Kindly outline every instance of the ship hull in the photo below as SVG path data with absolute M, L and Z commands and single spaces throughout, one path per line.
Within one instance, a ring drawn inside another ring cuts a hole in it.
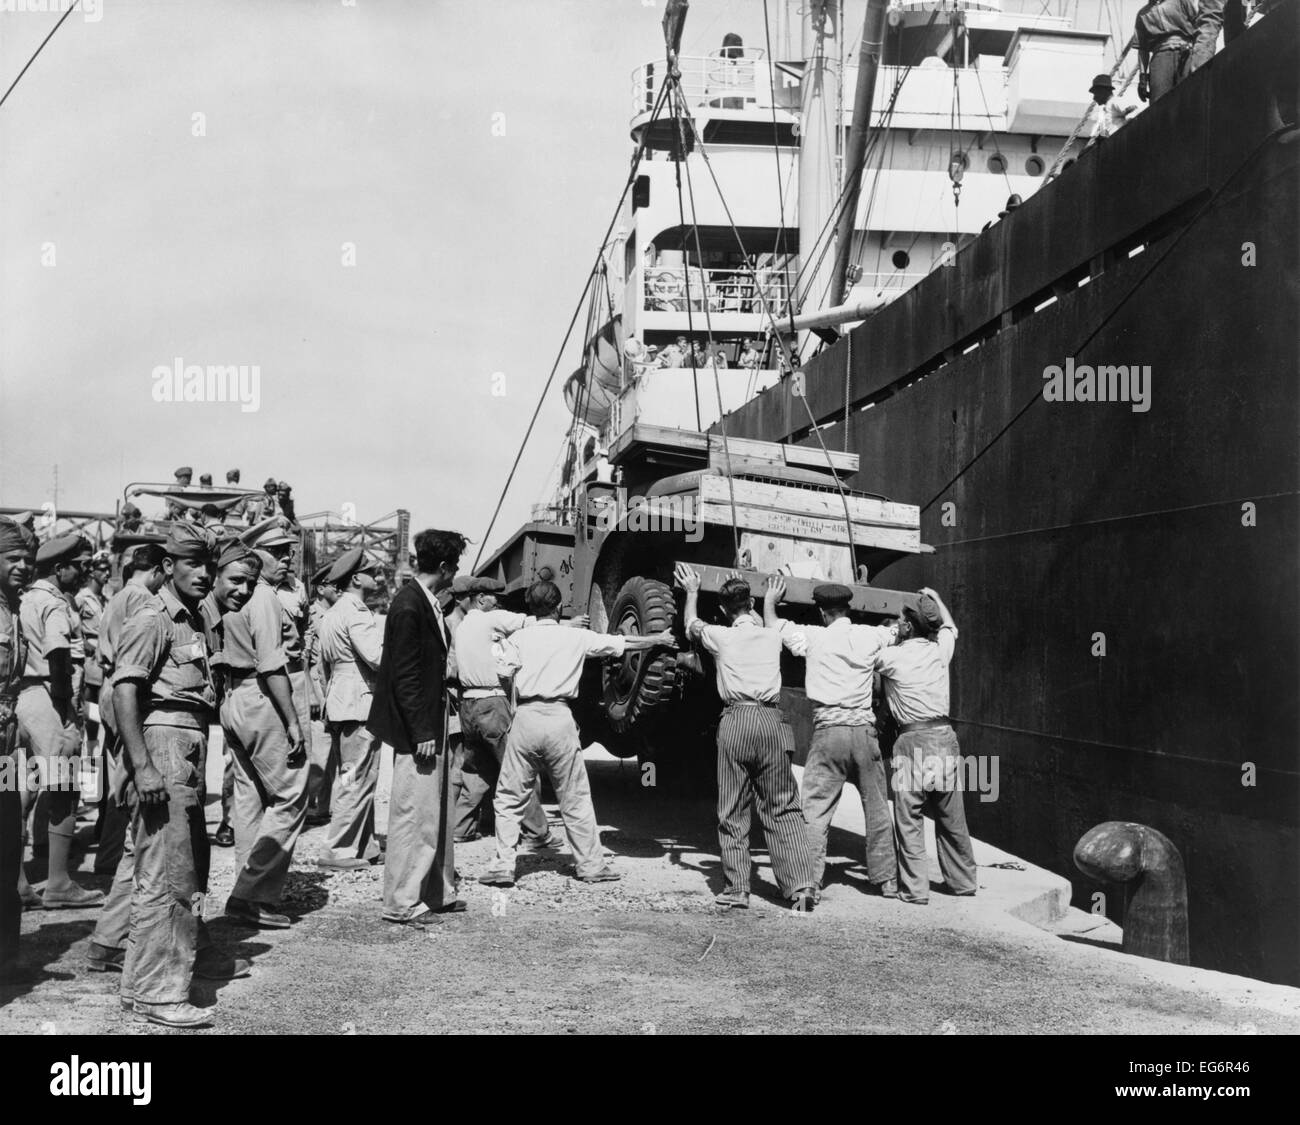
M 1192 963 L 1300 985 L 1300 848 L 1297 841 L 1300 651 L 1298 487 L 1300 483 L 1300 298 L 1297 293 L 1300 144 L 1294 131 L 1297 64 L 1296 4 L 1267 18 L 1147 113 L 1132 122 L 918 287 L 806 366 L 809 405 L 820 422 L 843 417 L 846 364 L 852 413 L 822 437 L 862 458 L 854 486 L 923 505 L 922 535 L 937 554 L 896 564 L 887 575 L 893 589 L 933 585 L 952 608 L 962 632 L 952 676 L 952 714 L 965 753 L 998 759 L 997 800 L 966 796 L 975 834 L 1073 879 L 1076 905 L 1123 919 L 1123 891 L 1089 883 L 1071 864 L 1078 838 L 1102 820 L 1133 820 L 1163 831 L 1182 852 L 1188 879 Z M 1044 371 L 1067 362 L 1149 369 L 1149 403 L 1046 400 Z M 807 442 L 808 410 L 782 384 L 727 418 L 730 436 Z

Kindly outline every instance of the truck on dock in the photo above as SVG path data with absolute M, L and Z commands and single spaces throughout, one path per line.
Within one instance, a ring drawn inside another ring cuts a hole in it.
M 779 443 L 729 440 L 717 435 L 634 422 L 611 443 L 606 458 L 595 464 L 573 490 L 571 506 L 524 525 L 477 569 L 505 583 L 505 600 L 518 600 L 528 585 L 541 577 L 555 582 L 563 592 L 565 616 L 588 614 L 591 629 L 634 635 L 672 629 L 680 640 L 677 652 L 636 653 L 588 670 L 577 709 L 585 740 L 598 741 L 617 756 L 663 757 L 666 750 L 686 751 L 711 740 L 720 706 L 704 654 L 685 639 L 672 575 L 676 563 L 687 563 L 701 574 L 701 614 L 716 610 L 716 594 L 733 570 L 745 578 L 760 599 L 768 575 L 782 575 L 786 588 L 782 613 L 796 619 L 814 619 L 812 591 L 819 582 L 839 582 L 853 590 L 853 619 L 877 624 L 897 616 L 915 595 L 876 586 L 877 576 L 897 559 L 930 551 L 921 541 L 919 508 L 848 488 L 843 477 L 858 471 L 857 455 Z M 798 731 L 805 717 L 801 662 L 792 660 L 784 672 L 783 711 Z

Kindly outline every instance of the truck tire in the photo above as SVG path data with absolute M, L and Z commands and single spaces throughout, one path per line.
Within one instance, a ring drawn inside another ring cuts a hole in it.
M 671 652 L 656 653 L 630 653 L 619 662 L 607 664 L 604 675 L 604 710 L 611 726 L 619 734 L 647 725 L 664 714 L 672 702 L 676 680 L 675 658 Z M 628 579 L 619 590 L 609 616 L 609 631 L 640 635 L 670 630 L 677 612 L 671 587 L 657 580 L 637 576 Z

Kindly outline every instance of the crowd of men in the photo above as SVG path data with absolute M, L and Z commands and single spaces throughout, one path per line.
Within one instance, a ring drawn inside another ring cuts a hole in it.
M 524 614 L 499 608 L 500 582 L 456 574 L 466 540 L 456 532 L 428 530 L 414 536 L 411 578 L 392 597 L 382 626 L 371 608 L 381 567 L 356 548 L 312 576 L 313 602 L 288 568 L 296 539 L 280 520 L 216 529 L 181 518 L 168 523 L 165 542 L 138 545 L 123 553 L 120 589 L 108 597 L 109 560 L 75 534 L 38 542 L 30 527 L 0 518 L 0 759 L 45 763 L 34 809 L 23 786 L 0 785 L 0 967 L 17 975 L 21 908 L 101 908 L 87 957 L 89 971 L 119 973 L 122 1008 L 170 1028 L 206 1027 L 213 1012 L 190 1003 L 192 982 L 247 976 L 252 966 L 214 947 L 204 920 L 211 843 L 234 847 L 236 876 L 224 914 L 254 928 L 288 928 L 283 896 L 298 840 L 308 822 L 326 826 L 318 866 L 346 872 L 383 864 L 382 921 L 424 929 L 462 912 L 454 846 L 490 834 L 496 852 L 480 883 L 512 887 L 520 852 L 560 849 L 539 801 L 542 774 L 552 784 L 577 880 L 600 884 L 621 878 L 604 854 L 573 709 L 585 661 L 678 646 L 672 631 L 636 637 L 591 631 L 582 617 L 561 621 L 561 592 L 545 579 L 527 588 Z M 810 911 L 820 899 L 828 828 L 846 780 L 859 788 L 866 820 L 865 862 L 874 893 L 923 904 L 931 892 L 920 816 L 927 805 L 937 824 L 940 868 L 951 894 L 974 895 L 977 882 L 959 786 L 939 783 L 895 793 L 893 818 L 872 707 L 873 680 L 879 677 L 901 731 L 895 753 L 915 751 L 956 766 L 958 745 L 947 719 L 948 674 L 957 628 L 932 590 L 890 628 L 851 623 L 849 588 L 828 583 L 815 589 L 823 625 L 795 625 L 775 612 L 785 587 L 769 580 L 760 617 L 747 581 L 736 573 L 720 589 L 721 624 L 706 624 L 698 613 L 699 576 L 682 566 L 676 577 L 686 592 L 685 636 L 713 655 L 723 710 L 718 731 L 718 817 L 724 908 L 749 906 L 751 809 L 762 822 L 778 887 L 796 910 Z M 49 766 L 77 754 L 95 730 L 101 731 L 108 784 L 100 812 L 97 869 L 114 876 L 107 896 L 76 884 L 69 869 L 80 787 Z M 804 658 L 816 725 L 800 798 L 778 705 L 782 646 Z M 219 724 L 226 753 L 221 822 L 209 842 L 204 809 L 208 733 Z M 49 872 L 42 894 L 25 882 L 23 828 L 30 817 L 45 827 Z M 395 754 L 386 838 L 381 846 L 374 816 L 380 749 L 386 743 Z

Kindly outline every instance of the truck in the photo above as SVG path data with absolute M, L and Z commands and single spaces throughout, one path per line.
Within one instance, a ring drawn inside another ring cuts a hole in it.
M 585 741 L 598 741 L 616 756 L 662 761 L 682 755 L 710 762 L 700 751 L 712 742 L 720 710 L 707 655 L 685 637 L 681 615 L 682 593 L 672 580 L 676 563 L 687 563 L 701 574 L 700 616 L 716 615 L 718 590 L 733 572 L 741 575 L 760 599 L 768 576 L 780 575 L 785 583 L 782 616 L 811 623 L 817 619 L 812 594 L 817 583 L 838 582 L 852 589 L 851 615 L 855 621 L 879 624 L 896 617 L 917 595 L 878 586 L 877 577 L 895 560 L 933 550 L 920 541 L 920 508 L 846 487 L 843 478 L 859 470 L 857 455 L 782 443 L 729 439 L 720 435 L 636 422 L 623 431 L 572 490 L 573 503 L 523 525 L 476 570 L 503 583 L 506 604 L 519 602 L 530 583 L 547 578 L 562 590 L 564 616 L 587 614 L 592 629 L 631 635 L 673 630 L 679 649 L 635 654 L 589 666 L 575 710 Z M 782 712 L 795 731 L 797 746 L 807 748 L 811 715 L 802 691 L 802 662 L 784 656 Z

